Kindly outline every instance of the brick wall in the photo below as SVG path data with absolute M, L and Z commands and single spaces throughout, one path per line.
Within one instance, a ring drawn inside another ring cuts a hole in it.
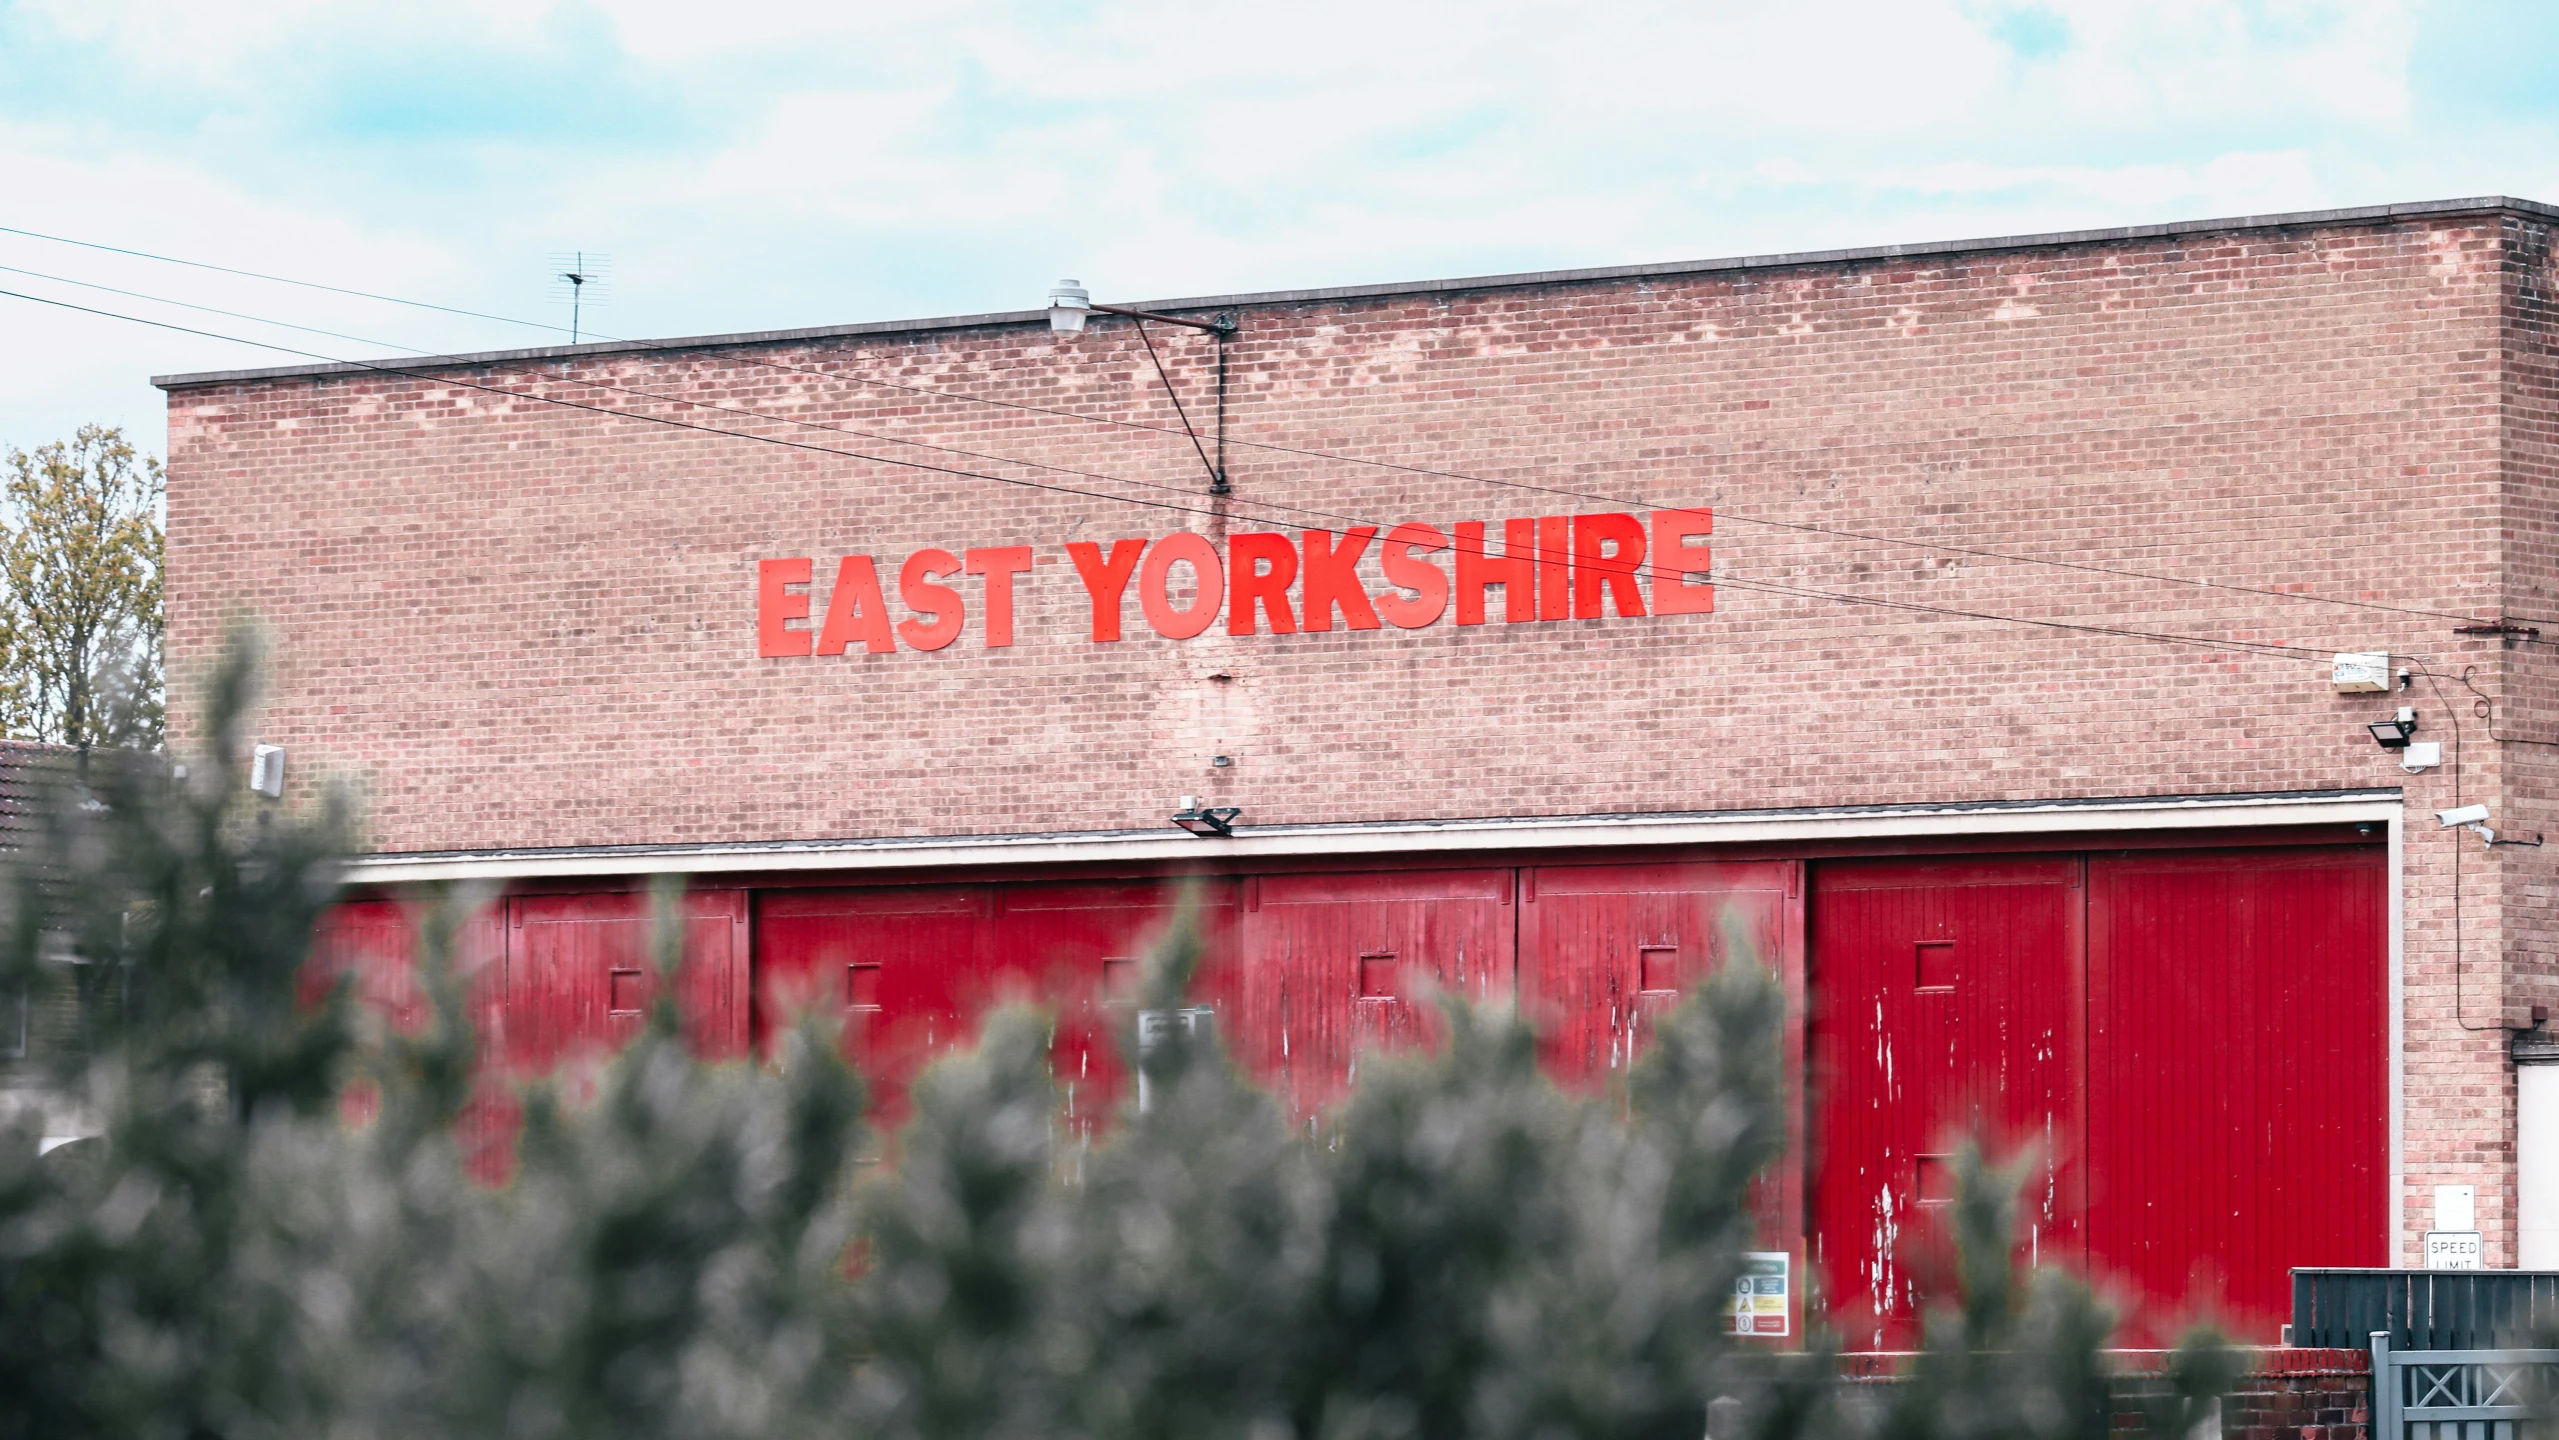
M 2222 1404 L 2219 1440 L 2369 1440 L 2371 1383 L 2369 1354 L 2363 1351 L 2283 1347 L 2248 1350 L 2248 1370 Z M 2161 1351 L 2117 1351 L 2106 1357 L 2117 1379 L 2115 1393 L 2127 1402 L 2157 1391 L 2168 1355 Z M 1843 1374 L 1853 1386 L 1890 1385 L 1912 1357 L 1889 1353 L 1842 1356 Z M 2145 1421 L 2138 1404 L 2122 1402 L 2111 1420 L 2114 1433 L 2141 1434 Z
M 2450 615 L 2492 616 L 2550 587 L 2548 227 L 2532 214 L 2494 210 L 2008 249 L 1250 305 L 1229 348 L 1231 436 L 1229 456 L 1234 496 L 1212 501 L 1188 440 L 1069 416 L 1177 423 L 1131 328 L 1111 320 L 1074 339 L 1022 322 L 946 326 L 713 350 L 614 353 L 462 367 L 430 380 L 368 375 L 226 382 L 172 390 L 168 587 L 177 723 L 227 613 L 256 613 L 276 641 L 272 699 L 259 736 L 291 747 L 297 791 L 334 774 L 366 786 L 375 843 L 387 851 L 1152 827 L 1187 793 L 1266 823 L 2405 786 L 2410 812 L 2488 796 L 2516 824 L 2543 827 L 2559 752 L 2489 740 L 2460 682 L 2519 688 L 2514 724 L 2559 733 L 2538 649 L 2452 635 Z M 1066 544 L 1195 529 L 1210 534 L 1705 505 L 1717 512 L 1715 613 L 1459 627 L 1162 640 L 1128 607 L 1126 640 L 1097 646 Z M 2407 846 L 2405 1009 L 2410 1228 L 2438 1180 L 2477 1183 L 2494 1264 L 2510 1252 L 2508 1078 L 2492 1027 L 2550 990 L 2548 870 L 2537 851 L 2488 852 L 2427 827 Z M 757 658 L 755 562 L 811 556 L 821 613 L 837 556 L 871 553 L 889 577 L 915 548 L 1031 545 L 1013 644 L 812 659 Z M 2459 765 L 2408 778 L 2362 734 L 2401 697 L 2421 704 L 2428 738 L 2463 736 Z M 2333 695 L 2323 657 L 2350 648 L 2430 657 L 2413 697 Z M 1157 343 L 1203 424 L 1215 342 L 1169 331 Z M 543 403 L 530 395 L 791 442 L 797 449 Z M 2170 644 L 2054 625 L 2144 629 L 2297 651 Z M 891 455 L 1079 494 L 891 465 L 822 451 Z
M 2367 1440 L 2370 1422 L 2371 1382 L 2369 1353 L 2353 1350 L 2280 1349 L 2255 1352 L 2250 1372 L 2222 1406 L 2222 1440 Z

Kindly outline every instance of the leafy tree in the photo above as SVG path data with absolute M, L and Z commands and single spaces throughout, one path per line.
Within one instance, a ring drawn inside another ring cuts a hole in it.
M 71 439 L 7 453 L 4 514 L 0 514 L 0 726 L 13 736 L 70 745 L 85 753 L 94 746 L 156 747 L 162 733 L 162 532 L 158 513 L 165 485 L 159 461 L 137 451 L 118 428 L 88 425 Z
M 1722 1311 L 1750 1233 L 1748 1186 L 1783 1143 L 1777 987 L 1754 966 L 1735 965 L 1667 1020 L 1621 1095 L 1569 1097 L 1538 1075 L 1532 1035 L 1515 1015 L 1449 1003 L 1434 1052 L 1368 1060 L 1346 1109 L 1313 1138 L 1232 1066 L 1212 1030 L 1130 1047 L 1148 1098 L 1096 1142 L 1061 1124 L 1044 1015 L 1001 1011 L 979 1044 L 928 1069 L 890 1163 L 868 1162 L 861 1086 L 819 1028 L 794 1029 L 774 1063 L 707 1063 L 686 1052 L 666 985 L 645 1034 L 586 1080 L 527 1087 L 513 1180 L 494 1190 L 469 1179 L 457 1138 L 478 1054 L 449 940 L 472 897 L 440 903 L 419 964 L 430 1017 L 403 1034 L 335 992 L 308 998 L 302 973 L 349 817 L 236 812 L 249 660 L 236 653 L 211 684 L 212 745 L 184 780 L 149 754 L 119 752 L 17 868 L 0 937 L 0 984 L 65 989 L 90 1021 L 86 1042 L 44 1056 L 32 1078 L 88 1112 L 98 1134 L 40 1157 L 33 1123 L 0 1124 L 0 1437 L 751 1437 L 855 1434 L 885 1440 L 1428 1440 L 1699 1439 L 1782 1440 L 2095 1440 L 2123 1398 L 2099 1364 L 2108 1317 L 2081 1286 L 2010 1269 L 2010 1178 L 1968 1161 L 1958 1210 L 1964 1280 L 1908 1379 L 1878 1399 L 1832 1385 L 1827 1354 L 1746 1352 L 1723 1335 Z M 2228 1351 L 2202 1343 L 2142 1405 L 2156 1435 L 2183 1434 L 2228 1379 Z M 1180 928 L 1145 977 L 1145 1009 L 1176 1006 L 1197 955 Z M 662 965 L 680 941 L 672 891 L 658 896 Z M 374 1098 L 368 1124 L 345 1120 L 352 1086 Z

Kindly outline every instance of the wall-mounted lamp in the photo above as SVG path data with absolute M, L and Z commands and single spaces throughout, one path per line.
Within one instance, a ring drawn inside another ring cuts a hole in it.
M 1227 367 L 1225 341 L 1236 334 L 1240 325 L 1233 311 L 1222 312 L 1205 320 L 1092 302 L 1088 289 L 1075 279 L 1062 279 L 1049 292 L 1048 316 L 1054 334 L 1081 335 L 1093 313 L 1116 315 L 1137 320 L 1137 330 L 1183 425 L 1210 479 L 1210 495 L 1221 496 L 1231 493 L 1224 465 L 1224 441 Z M 1212 461 L 1206 443 L 1192 425 L 1145 327 L 1148 321 L 1205 331 L 1218 339 L 1215 410 L 1217 457 Z
M 2396 750 L 2406 748 L 2418 726 L 2415 710 L 2411 707 L 2400 709 L 2394 719 L 2370 723 L 2367 728 L 2377 744 L 2386 749 Z
M 1202 807 L 1195 796 L 1183 796 L 1180 809 L 1170 818 L 1173 824 L 1197 837 L 1231 837 L 1233 821 L 1240 815 L 1240 807 Z
M 1234 312 L 1223 312 L 1206 320 L 1092 302 L 1088 289 L 1075 279 L 1062 279 L 1050 290 L 1048 312 L 1052 329 L 1056 333 L 1077 334 L 1083 331 L 1090 316 L 1096 312 L 1202 330 L 1222 338 L 1234 335 L 1240 326 Z
M 262 743 L 254 745 L 250 777 L 250 787 L 253 792 L 270 799 L 280 798 L 283 789 L 286 755 L 284 747 Z
M 2377 744 L 2398 756 L 2403 768 L 2414 775 L 2442 764 L 2442 746 L 2436 742 L 2414 742 L 2411 738 L 2418 727 L 2416 712 L 2412 707 L 2402 707 L 2394 719 L 2367 724 L 2367 729 Z

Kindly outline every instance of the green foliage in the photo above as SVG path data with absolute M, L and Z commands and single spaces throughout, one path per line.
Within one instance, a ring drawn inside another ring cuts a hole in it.
M 69 791 L 14 876 L 0 985 L 71 989 L 89 1023 L 85 1043 L 47 1056 L 32 1076 L 100 1132 L 40 1158 L 32 1109 L 0 1132 L 0 1436 L 758 1436 L 802 1433 L 843 1410 L 851 1292 L 843 1275 L 853 1156 L 862 1143 L 860 1086 L 824 1041 L 794 1034 L 775 1067 L 702 1065 L 685 1052 L 667 1011 L 573 1104 L 548 1084 L 530 1090 L 516 1178 L 500 1191 L 470 1182 L 456 1134 L 476 1048 L 449 955 L 456 906 L 445 907 L 422 965 L 435 1016 L 417 1035 L 384 1034 L 339 993 L 299 1004 L 296 984 L 347 828 L 340 807 L 300 820 L 236 813 L 249 661 L 239 652 L 211 686 L 217 740 L 185 781 L 138 752 L 98 766 L 95 796 Z M 379 1093 L 380 1117 L 359 1130 L 340 1119 L 339 1096 L 357 1080 Z
M 1753 965 L 1733 965 L 1664 1022 L 1620 1095 L 1569 1097 L 1539 1076 L 1532 1033 L 1515 1015 L 1448 1002 L 1432 1053 L 1364 1059 L 1356 1093 L 1320 1135 L 1296 1126 L 1230 1063 L 1212 1027 L 1128 1045 L 1146 1097 L 1097 1141 L 1062 1124 L 1045 1016 L 1011 1009 L 913 1085 L 914 1117 L 880 1163 L 862 1126 L 862 1089 L 819 1029 L 794 1030 L 770 1062 L 707 1064 L 686 1053 L 669 999 L 610 1064 L 525 1089 L 514 1178 L 494 1190 L 469 1179 L 460 1147 L 476 1051 L 450 940 L 472 897 L 447 897 L 420 962 L 432 1017 L 413 1034 L 390 1033 L 339 993 L 297 1001 L 297 980 L 348 819 L 235 813 L 248 660 L 237 654 L 213 684 L 216 744 L 185 781 L 137 754 L 106 770 L 94 806 L 71 796 L 11 893 L 0 983 L 70 987 L 92 1022 L 87 1043 L 43 1066 L 42 1084 L 90 1115 L 99 1135 L 38 1158 L 33 1124 L 0 1130 L 0 1436 L 734 1437 L 848 1433 L 883 1439 L 1492 1440 L 1595 1436 L 1719 1440 L 2080 1440 L 2105 1422 L 2104 1312 L 2079 1286 L 2010 1270 L 2006 1179 L 1968 1162 L 1960 1214 L 1965 1286 L 1906 1383 L 1863 1402 L 1829 1383 L 1826 1356 L 1742 1352 L 1724 1333 L 1724 1307 L 1751 1231 L 1750 1184 L 1784 1144 L 1778 987 Z M 2180 1433 L 2228 1380 L 2228 1351 L 2201 1345 L 2147 1405 L 2156 1433 Z M 1197 954 L 1180 926 L 1147 975 L 1141 1009 L 1175 1009 Z M 342 1117 L 351 1085 L 379 1098 L 369 1124 Z M 677 950 L 674 894 L 659 895 L 662 956 Z
M 15 737 L 66 744 L 84 752 L 95 746 L 155 747 L 162 735 L 162 531 L 158 514 L 165 486 L 159 461 L 136 450 L 116 427 L 82 426 L 72 439 L 7 453 L 0 516 L 0 729 Z

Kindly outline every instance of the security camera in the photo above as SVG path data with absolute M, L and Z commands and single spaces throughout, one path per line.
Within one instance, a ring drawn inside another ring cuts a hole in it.
M 2437 811 L 2439 824 L 2445 828 L 2486 823 L 2489 817 L 2489 809 L 2484 803 Z

